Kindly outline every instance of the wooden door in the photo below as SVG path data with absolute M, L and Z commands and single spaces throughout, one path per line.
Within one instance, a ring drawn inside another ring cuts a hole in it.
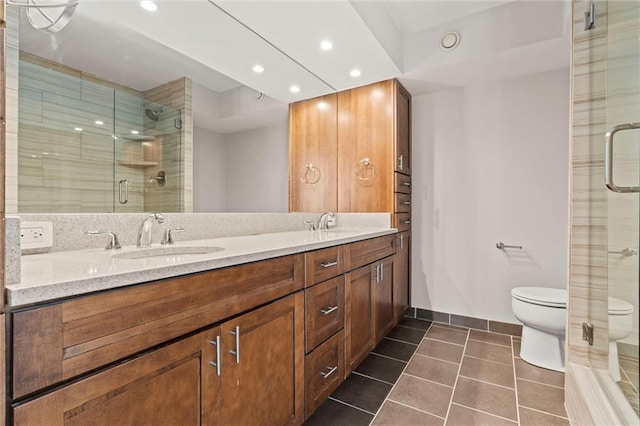
M 216 360 L 216 349 L 209 341 L 214 341 L 220 331 L 216 328 L 166 346 L 91 376 L 15 407 L 13 411 L 15 425 L 140 425 L 144 424 L 201 425 L 216 425 L 219 419 L 219 380 L 215 367 L 209 363 Z
M 396 324 L 401 318 L 409 307 L 410 285 L 410 249 L 411 233 L 407 231 L 397 234 L 395 262 L 394 267 L 393 299 L 394 309 L 394 315 Z
M 375 342 L 376 344 L 394 327 L 393 294 L 394 262 L 394 257 L 392 256 L 374 264 L 374 274 L 372 278 L 374 290 L 374 318 Z
M 393 202 L 394 138 L 394 80 L 389 80 L 337 93 L 338 94 L 338 212 L 393 212 Z
M 345 291 L 345 356 L 346 360 L 345 371 L 345 377 L 351 373 L 374 347 L 374 339 L 372 323 L 373 307 L 372 279 L 375 268 L 373 265 L 365 265 L 346 274 Z
M 404 87 L 399 82 L 395 81 L 396 86 L 395 107 L 395 132 L 396 136 L 395 149 L 395 171 L 407 175 L 411 175 L 411 120 L 410 95 Z
M 292 295 L 224 323 L 222 329 L 224 353 L 222 371 L 222 423 L 226 425 L 272 425 L 301 424 L 304 420 L 304 300 L 303 291 Z
M 331 94 L 316 98 L 291 104 L 289 114 L 289 210 L 311 212 L 337 211 L 337 94 Z

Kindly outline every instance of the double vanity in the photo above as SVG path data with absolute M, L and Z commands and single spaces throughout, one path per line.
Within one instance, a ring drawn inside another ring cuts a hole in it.
M 301 424 L 364 358 L 401 317 L 409 304 L 403 297 L 407 290 L 396 287 L 396 229 L 385 227 L 362 228 L 336 228 L 319 231 L 298 230 L 187 241 L 141 249 L 129 245 L 120 250 L 87 249 L 22 256 L 22 281 L 7 288 L 10 305 L 9 318 L 9 412 L 14 424 L 263 424 Z

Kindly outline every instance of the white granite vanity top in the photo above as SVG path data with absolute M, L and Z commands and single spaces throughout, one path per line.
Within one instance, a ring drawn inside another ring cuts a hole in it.
M 21 282 L 7 286 L 8 304 L 13 307 L 43 302 L 71 296 L 214 269 L 303 252 L 395 233 L 395 228 L 344 228 L 325 231 L 295 231 L 190 241 L 177 241 L 173 247 L 216 246 L 225 250 L 206 254 L 188 254 L 157 256 L 139 259 L 114 259 L 115 254 L 139 250 L 134 246 L 126 246 L 119 250 L 87 249 L 21 256 Z

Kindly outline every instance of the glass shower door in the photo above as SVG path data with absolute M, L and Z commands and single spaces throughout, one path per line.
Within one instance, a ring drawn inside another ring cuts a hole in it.
M 640 181 L 640 1 L 608 1 L 607 54 L 607 95 L 606 99 L 607 125 L 605 171 L 608 189 L 607 194 L 608 272 L 609 316 L 609 373 L 618 384 L 635 412 L 639 413 L 638 389 L 639 317 L 639 277 L 640 257 L 638 253 L 640 241 L 640 199 L 638 191 Z

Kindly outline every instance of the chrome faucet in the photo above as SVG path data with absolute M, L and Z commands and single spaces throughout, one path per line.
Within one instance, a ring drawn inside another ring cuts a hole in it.
M 335 214 L 331 212 L 324 212 L 326 213 L 322 213 L 318 221 L 318 224 L 317 229 L 320 230 L 328 230 L 329 228 L 329 224 L 331 223 L 335 224 Z
M 160 213 L 150 213 L 142 222 L 139 228 L 137 237 L 137 241 L 136 246 L 139 248 L 150 247 L 151 243 L 151 231 L 153 219 L 160 224 L 164 222 L 164 216 Z

